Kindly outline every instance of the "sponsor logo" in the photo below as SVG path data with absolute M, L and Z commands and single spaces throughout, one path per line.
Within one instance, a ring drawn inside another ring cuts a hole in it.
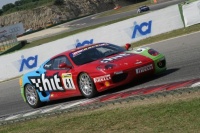
M 118 75 L 123 73 L 123 71 L 117 71 L 119 72 L 114 72 L 115 75 Z
M 142 61 L 136 60 L 136 63 L 135 64 L 137 65 L 142 63 Z
M 132 35 L 132 39 L 137 38 L 135 37 L 143 36 L 147 35 L 151 33 L 152 24 L 152 20 L 148 22 L 144 22 L 139 25 L 138 26 L 137 22 L 134 22 L 133 31 Z
M 22 54 L 21 59 L 21 63 L 20 67 L 19 72 L 22 72 L 24 68 L 25 65 L 28 69 L 31 69 L 35 67 L 37 67 L 38 55 L 28 57 L 26 60 Z
M 91 44 L 93 44 L 93 39 L 89 40 L 86 40 L 82 42 L 78 41 L 80 40 L 78 38 L 76 41 L 75 47 L 76 45 L 76 48 L 86 45 Z
M 65 89 L 75 89 L 75 87 L 74 83 L 72 79 L 72 74 L 70 73 L 63 73 L 62 76 L 63 86 L 64 84 Z
M 97 77 L 93 79 L 95 83 L 106 81 L 111 79 L 111 76 L 110 75 L 107 75 L 103 76 Z
M 71 57 L 74 57 L 78 55 L 87 50 L 97 47 L 106 45 L 110 45 L 108 44 L 107 44 L 101 43 L 103 44 L 98 44 L 91 46 L 89 46 L 85 48 L 81 49 L 70 54 Z
M 139 74 L 144 72 L 149 71 L 153 69 L 153 65 L 151 64 L 140 68 L 138 68 L 136 70 L 136 74 Z
M 119 54 L 116 56 L 115 56 L 108 58 L 104 58 L 102 61 L 101 59 L 101 63 L 107 63 L 112 61 L 115 60 L 125 57 L 131 55 L 128 53 L 122 53 L 124 54 Z
M 36 88 L 37 89 L 41 92 L 46 91 L 62 91 L 66 90 L 63 88 L 70 89 L 75 89 L 75 86 L 73 82 L 71 73 L 66 73 L 62 74 L 62 80 L 58 75 L 58 73 L 57 73 L 52 76 L 48 76 L 48 78 L 45 74 L 41 74 L 41 76 L 31 77 L 29 77 L 29 79 L 31 82 Z M 63 82 L 63 86 L 62 84 Z

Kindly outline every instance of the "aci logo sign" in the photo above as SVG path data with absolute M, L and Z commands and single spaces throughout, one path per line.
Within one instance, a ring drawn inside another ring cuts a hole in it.
M 93 39 L 89 40 L 86 40 L 82 42 L 78 41 L 80 40 L 78 38 L 76 41 L 75 47 L 76 45 L 76 48 L 86 45 L 91 44 L 93 44 Z
M 134 22 L 133 31 L 132 35 L 132 39 L 133 39 L 140 36 L 144 36 L 151 33 L 152 24 L 152 20 L 148 22 L 144 22 L 139 25 L 138 26 L 137 22 Z
M 37 67 L 38 55 L 28 57 L 26 60 L 24 57 L 24 55 L 22 55 L 21 58 L 21 63 L 19 71 L 20 72 L 24 70 L 24 67 L 27 67 L 29 69 L 33 69 L 31 68 Z

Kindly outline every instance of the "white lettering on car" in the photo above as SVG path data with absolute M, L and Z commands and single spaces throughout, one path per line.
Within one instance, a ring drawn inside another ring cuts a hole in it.
M 64 91 L 66 89 L 75 89 L 75 86 L 72 79 L 72 74 L 70 73 L 63 73 L 62 76 L 62 81 L 61 83 L 61 78 L 57 75 L 59 74 L 55 74 L 52 76 L 48 76 L 48 78 L 45 74 L 41 74 L 41 76 L 29 77 L 30 82 L 34 85 L 35 85 L 36 89 L 37 89 L 42 92 L 43 91 Z M 63 86 L 62 84 L 63 81 Z M 64 84 L 64 89 L 63 87 Z
M 62 79 L 65 89 L 75 89 L 75 86 L 72 78 L 72 74 L 70 73 L 63 73 L 62 75 Z
M 114 60 L 116 60 L 120 58 L 125 57 L 131 55 L 128 53 L 122 53 L 124 54 L 119 54 L 115 56 L 108 58 L 103 58 L 105 59 L 101 60 L 101 63 L 106 63 L 110 62 Z
M 46 77 L 45 74 L 41 74 L 43 75 L 35 77 L 30 77 L 29 79 L 34 86 L 35 84 L 36 89 L 37 89 L 42 92 L 43 91 L 64 91 L 64 89 L 63 89 L 61 84 L 60 79 L 56 73 L 55 75 L 50 77 Z
M 144 72 L 149 71 L 153 69 L 153 65 L 151 64 L 140 68 L 138 68 L 136 70 L 136 74 L 139 74 Z
M 93 79 L 95 83 L 106 81 L 111 79 L 111 76 L 110 75 L 107 75 L 103 76 L 97 77 Z

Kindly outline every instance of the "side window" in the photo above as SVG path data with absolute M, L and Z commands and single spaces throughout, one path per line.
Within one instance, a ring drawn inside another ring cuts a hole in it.
M 53 61 L 51 60 L 49 61 L 44 65 L 44 69 L 48 70 L 52 69 L 52 65 Z
M 71 66 L 71 64 L 67 57 L 65 56 L 62 56 L 55 58 L 53 62 L 53 67 L 51 68 L 55 70 L 60 69 L 59 66 L 61 63 L 65 63 L 70 66 Z

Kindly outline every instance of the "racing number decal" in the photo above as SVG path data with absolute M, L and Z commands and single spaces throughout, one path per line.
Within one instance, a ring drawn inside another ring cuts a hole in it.
M 72 78 L 72 74 L 70 73 L 64 73 L 62 74 L 62 78 L 63 84 L 65 89 L 69 90 L 70 89 L 76 89 Z

